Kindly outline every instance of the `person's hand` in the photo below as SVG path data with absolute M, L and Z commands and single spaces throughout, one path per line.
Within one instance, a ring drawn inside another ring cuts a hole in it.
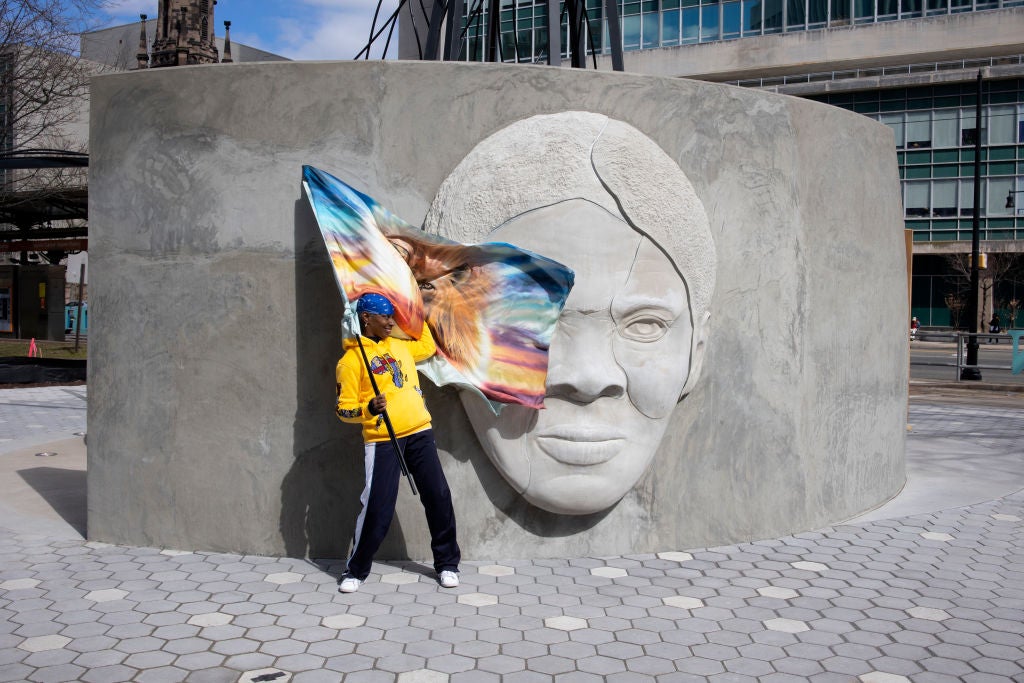
M 380 415 L 386 408 L 387 401 L 383 395 L 378 395 L 369 401 L 368 405 L 368 409 L 371 415 Z

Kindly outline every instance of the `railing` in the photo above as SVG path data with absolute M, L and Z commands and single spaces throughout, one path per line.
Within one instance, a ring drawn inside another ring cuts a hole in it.
M 1010 370 L 1012 374 L 1016 375 L 1024 371 L 1024 353 L 1020 348 L 1020 339 L 1024 334 L 1024 330 L 1012 330 L 1007 333 L 934 332 L 920 333 L 914 338 L 924 341 L 926 336 L 928 341 L 940 341 L 944 340 L 955 341 L 956 345 L 956 363 L 923 361 L 911 361 L 911 365 L 951 367 L 955 369 L 955 381 L 961 381 L 962 370 L 966 368 L 984 370 Z M 1007 340 L 1012 344 L 1011 363 L 1009 367 L 1003 365 L 975 364 L 970 365 L 966 363 L 966 340 L 973 336 L 986 339 Z
M 732 81 L 727 83 L 744 87 L 768 87 L 802 83 L 823 82 L 848 79 L 877 77 L 895 75 L 904 75 L 955 70 L 975 70 L 982 67 L 1024 64 L 1024 55 L 1007 56 L 960 60 L 881 67 L 833 71 Z

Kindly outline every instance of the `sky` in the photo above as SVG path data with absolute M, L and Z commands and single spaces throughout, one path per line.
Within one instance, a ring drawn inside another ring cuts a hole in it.
M 218 0 L 214 14 L 217 35 L 223 36 L 223 21 L 231 21 L 231 42 L 238 42 L 296 60 L 328 60 L 353 59 L 368 41 L 377 0 Z M 105 10 L 104 27 L 138 22 L 141 12 L 155 19 L 157 15 L 157 0 L 110 0 L 109 7 Z M 381 17 L 388 18 L 397 5 L 396 0 L 385 0 Z M 370 58 L 380 58 L 386 31 L 376 44 Z M 396 54 L 397 33 L 396 29 L 389 55 Z

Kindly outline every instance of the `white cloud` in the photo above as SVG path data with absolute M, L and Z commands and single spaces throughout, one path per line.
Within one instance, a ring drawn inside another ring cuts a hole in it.
M 274 46 L 266 48 L 294 59 L 307 60 L 327 60 L 352 59 L 368 43 L 376 0 L 356 0 L 339 8 L 338 3 L 325 0 L 306 0 L 307 9 L 300 12 L 303 20 L 291 19 L 277 22 L 277 35 L 269 42 Z M 386 0 L 378 18 L 378 29 L 383 26 L 397 5 L 397 0 Z M 385 30 L 375 42 L 370 59 L 379 58 L 388 34 Z M 391 41 L 390 53 L 394 55 L 397 51 L 397 26 Z

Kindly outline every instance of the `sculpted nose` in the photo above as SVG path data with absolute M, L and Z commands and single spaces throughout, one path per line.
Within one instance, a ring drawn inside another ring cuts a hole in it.
M 579 403 L 589 403 L 601 397 L 619 398 L 626 392 L 626 376 L 616 362 L 612 352 L 612 336 L 614 332 L 593 324 L 580 324 L 565 325 L 560 321 L 550 346 L 547 382 L 547 396 L 564 398 Z

